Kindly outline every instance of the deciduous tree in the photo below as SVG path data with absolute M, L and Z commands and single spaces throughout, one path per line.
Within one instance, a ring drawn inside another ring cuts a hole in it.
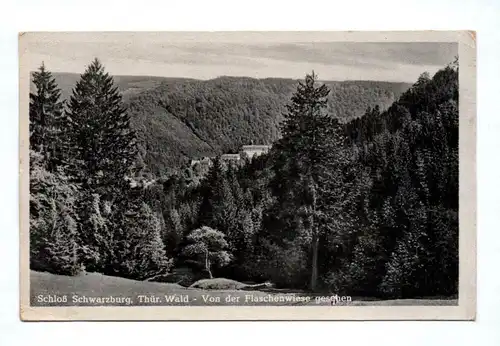
M 212 228 L 204 226 L 193 231 L 186 237 L 189 243 L 183 250 L 184 255 L 188 257 L 194 257 L 202 263 L 204 263 L 204 267 L 210 278 L 213 278 L 212 266 L 215 265 L 222 267 L 229 263 L 231 259 L 231 254 L 226 249 L 228 248 L 228 244 L 223 233 Z

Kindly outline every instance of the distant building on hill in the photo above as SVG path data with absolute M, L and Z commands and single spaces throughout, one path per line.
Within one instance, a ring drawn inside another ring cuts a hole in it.
M 266 153 L 270 150 L 271 146 L 269 145 L 243 145 L 240 151 L 240 156 L 242 157 L 247 156 L 251 158 L 255 156 L 259 156 Z
M 200 159 L 195 159 L 191 160 L 191 166 L 193 166 L 197 164 L 209 166 L 213 165 L 212 164 L 212 157 L 204 157 Z
M 268 152 L 272 146 L 269 145 L 243 145 L 238 154 L 223 154 L 219 157 L 223 163 L 231 163 L 235 164 L 243 161 L 245 157 L 253 158 L 261 155 Z M 204 157 L 200 159 L 191 159 L 191 166 L 199 165 L 204 166 L 210 167 L 212 165 L 214 157 Z
M 225 154 L 221 155 L 221 161 L 239 161 L 241 157 L 240 154 Z

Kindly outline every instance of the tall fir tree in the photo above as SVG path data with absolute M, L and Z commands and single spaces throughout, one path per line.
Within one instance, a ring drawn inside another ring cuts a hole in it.
M 43 63 L 38 70 L 32 74 L 32 82 L 35 89 L 30 94 L 29 121 L 30 145 L 30 268 L 37 270 L 43 270 L 58 274 L 75 275 L 82 269 L 82 263 L 80 255 L 83 249 L 79 240 L 77 225 L 78 218 L 75 205 L 79 191 L 79 186 L 71 182 L 71 177 L 67 175 L 66 166 L 69 158 L 67 154 L 67 133 L 66 120 L 61 99 L 61 93 L 52 74 L 48 71 Z
M 144 188 L 142 183 L 137 181 L 135 166 L 138 155 L 135 134 L 130 125 L 130 118 L 122 102 L 122 98 L 110 75 L 105 71 L 99 60 L 95 59 L 81 76 L 74 89 L 67 110 L 70 138 L 70 153 L 73 160 L 69 169 L 74 179 L 83 189 L 78 202 L 79 232 L 82 245 L 86 246 L 87 252 L 83 254 L 85 264 L 89 269 L 115 275 L 140 276 L 139 272 L 146 269 L 140 253 L 134 252 L 120 252 L 120 247 L 128 241 L 130 231 L 137 237 L 137 242 L 144 241 L 152 234 L 139 232 L 135 225 L 139 225 L 146 209 L 149 216 L 149 206 L 143 206 Z M 158 231 L 159 239 L 154 238 L 154 262 L 160 261 L 165 251 L 161 236 L 161 223 L 154 222 L 153 233 Z M 128 262 L 123 266 L 117 264 L 118 257 Z
M 43 62 L 38 71 L 34 72 L 32 76 L 32 80 L 35 90 L 30 93 L 29 121 L 30 141 L 30 149 L 42 155 L 42 160 L 48 170 L 54 172 L 63 162 L 63 157 L 66 152 L 66 140 L 64 133 L 66 126 L 63 108 L 63 101 L 61 101 L 61 93 L 51 72 L 46 69 Z
M 318 277 L 318 254 L 321 240 L 333 237 L 340 241 L 343 232 L 348 232 L 351 226 L 349 216 L 346 212 L 346 205 L 350 200 L 348 192 L 351 184 L 353 171 L 350 165 L 350 153 L 345 147 L 342 128 L 336 119 L 325 112 L 329 90 L 325 85 L 317 86 L 315 72 L 305 77 L 305 83 L 300 82 L 288 106 L 282 130 L 282 139 L 274 146 L 277 157 L 274 168 L 276 173 L 273 190 L 278 193 L 278 202 L 281 216 L 292 220 L 285 228 L 300 226 L 295 231 L 302 229 L 304 239 L 308 239 L 311 251 L 311 265 L 309 286 L 311 290 L 316 290 Z
M 113 79 L 104 69 L 99 60 L 95 59 L 88 67 L 77 83 L 70 99 L 67 111 L 71 133 L 72 155 L 80 163 L 73 168 L 74 174 L 84 187 L 101 195 L 108 200 L 112 200 L 123 195 L 122 190 L 126 188 L 128 184 L 125 178 L 131 175 L 131 170 L 137 157 L 135 134 L 130 125 L 130 119 L 122 103 L 122 98 L 114 84 Z

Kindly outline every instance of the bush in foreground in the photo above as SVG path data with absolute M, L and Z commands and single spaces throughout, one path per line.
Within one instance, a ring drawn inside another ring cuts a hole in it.
M 222 278 L 216 278 L 214 279 L 203 279 L 196 282 L 189 287 L 194 288 L 206 290 L 238 290 L 248 286 L 245 284 L 234 280 Z

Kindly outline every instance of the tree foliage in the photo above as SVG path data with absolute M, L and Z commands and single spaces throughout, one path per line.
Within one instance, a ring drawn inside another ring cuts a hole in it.
M 65 128 L 67 124 L 63 111 L 64 104 L 61 98 L 61 92 L 57 85 L 53 76 L 45 67 L 43 62 L 38 71 L 33 73 L 33 81 L 34 89 L 30 94 L 29 118 L 30 144 L 30 149 L 43 156 L 43 161 L 47 169 L 53 172 L 64 163 L 64 156 L 67 150 Z
M 31 167 L 30 178 L 30 265 L 33 269 L 46 271 L 54 273 L 71 275 L 77 274 L 80 270 L 79 254 L 84 246 L 79 240 L 77 229 L 78 217 L 75 212 L 75 204 L 77 193 L 77 187 L 69 182 L 68 177 L 61 171 L 53 173 L 48 171 L 43 165 L 44 157 L 31 149 L 30 154 Z
M 280 211 L 274 217 L 279 218 L 283 227 L 290 233 L 290 228 L 295 228 L 295 234 L 291 235 L 292 239 L 300 237 L 311 246 L 311 276 L 309 286 L 312 290 L 316 289 L 318 274 L 318 254 L 320 242 L 331 238 L 341 242 L 343 234 L 349 232 L 352 227 L 352 220 L 347 206 L 350 201 L 353 175 L 350 152 L 346 147 L 342 128 L 337 120 L 325 111 L 329 89 L 323 84 L 316 87 L 316 75 L 307 75 L 304 83 L 300 82 L 288 106 L 282 130 L 283 137 L 274 146 L 273 153 L 277 158 L 273 167 L 276 175 L 270 186 L 277 199 L 276 209 Z
M 113 78 L 105 71 L 99 60 L 95 59 L 88 67 L 76 84 L 68 104 L 67 114 L 69 119 L 69 127 L 72 158 L 80 163 L 74 167 L 73 174 L 84 187 L 102 195 L 118 196 L 125 183 L 125 177 L 132 174 L 132 169 L 137 157 L 134 132 L 130 126 L 130 118 L 122 103 L 122 98 L 113 82 Z M 118 191 L 109 191 L 114 189 Z
M 43 66 L 33 74 L 34 90 L 31 94 L 30 115 L 30 221 L 31 267 L 38 270 L 45 270 L 60 274 L 74 275 L 83 270 L 93 271 L 139 279 L 168 270 L 172 262 L 166 257 L 162 234 L 162 219 L 143 202 L 143 184 L 135 171 L 137 155 L 134 133 L 130 125 L 129 117 L 111 77 L 96 58 L 89 66 L 76 85 L 66 111 L 59 100 L 60 92 L 51 75 Z
M 143 280 L 148 278 L 167 273 L 171 267 L 172 261 L 167 257 L 163 241 L 161 235 L 161 224 L 159 216 L 146 204 L 142 203 L 137 214 L 133 213 L 122 215 L 124 222 L 115 229 L 114 235 L 117 240 L 113 245 L 112 251 L 111 264 L 106 268 L 106 272 L 130 278 Z
M 205 265 L 204 267 L 210 278 L 213 278 L 212 270 L 212 266 L 222 267 L 228 264 L 231 259 L 231 254 L 226 249 L 228 248 L 228 244 L 223 233 L 207 226 L 201 226 L 203 227 L 193 230 L 187 237 L 188 244 L 183 249 L 184 256 L 195 258 Z

